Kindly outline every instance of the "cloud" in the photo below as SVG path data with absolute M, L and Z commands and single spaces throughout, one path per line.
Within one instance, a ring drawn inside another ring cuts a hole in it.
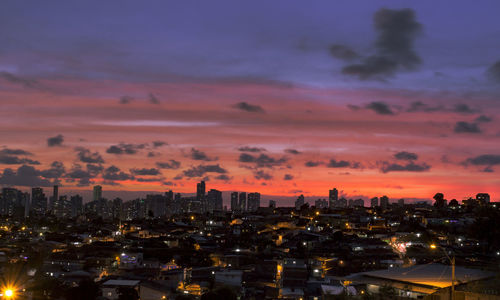
M 211 158 L 206 155 L 207 154 L 203 152 L 194 148 L 191 148 L 191 152 L 190 155 L 191 159 L 195 160 L 204 161 L 215 161 L 219 159 L 217 157 Z
M 152 93 L 149 93 L 148 98 L 150 103 L 155 104 L 160 104 L 160 102 L 158 98 Z
M 92 152 L 88 149 L 82 147 L 78 147 L 74 149 L 76 150 L 78 159 L 82 162 L 87 163 L 95 163 L 99 164 L 104 163 L 104 161 L 100 154 L 97 152 Z
M 454 107 L 453 111 L 458 113 L 467 114 L 472 114 L 477 112 L 477 110 L 475 109 L 473 109 L 466 104 L 456 104 Z
M 33 155 L 33 154 L 27 151 L 20 149 L 16 149 L 4 148 L 0 150 L 0 155 Z
M 481 155 L 469 158 L 464 162 L 465 165 L 484 166 L 491 167 L 496 165 L 500 165 L 500 155 L 492 154 L 484 154 L 482 155 Z
M 0 154 L 0 164 L 9 164 L 7 165 L 15 164 L 21 164 L 38 165 L 41 163 L 38 161 L 27 158 L 21 158 L 15 155 L 9 155 L 1 153 Z
M 131 102 L 134 98 L 129 96 L 124 96 L 120 97 L 119 103 L 122 104 L 130 104 Z
M 117 167 L 113 165 L 105 169 L 104 173 L 102 177 L 103 179 L 111 181 L 118 181 L 131 180 L 135 177 L 122 171 Z
M 154 178 L 135 178 L 136 181 L 141 182 L 161 182 L 165 179 L 161 177 L 156 177 Z
M 135 169 L 130 169 L 130 172 L 135 175 L 148 175 L 152 176 L 159 175 L 160 173 L 160 171 L 158 169 L 154 168 L 141 168 L 143 169 L 133 168 Z
M 228 172 L 218 164 L 214 164 L 216 165 L 202 165 L 191 167 L 191 168 L 184 171 L 183 170 L 183 175 L 187 177 L 201 177 L 205 175 L 207 173 L 214 173 L 225 174 Z
M 148 145 L 144 144 L 135 144 L 121 143 L 119 144 L 110 146 L 106 151 L 106 153 L 120 155 L 125 154 L 129 155 L 133 155 L 137 153 L 139 150 L 143 149 Z
M 226 181 L 230 181 L 232 178 L 225 174 L 223 174 L 216 176 L 215 179 L 220 180 Z
M 36 186 L 47 187 L 53 185 L 50 181 L 46 179 L 41 177 L 41 172 L 33 167 L 32 166 L 22 165 L 15 171 L 10 168 L 5 168 L 0 176 L 0 184 L 4 185 L 15 186 L 23 186 L 32 187 Z
M 443 111 L 446 109 L 442 106 L 430 106 L 420 101 L 415 101 L 411 103 L 409 108 L 405 111 L 410 112 L 432 112 Z
M 500 83 L 500 61 L 496 61 L 492 66 L 488 68 L 487 72 L 486 72 L 489 78 L 497 82 L 498 83 Z
M 164 146 L 169 144 L 163 141 L 154 141 L 152 142 L 153 148 L 158 148 Z
M 59 134 L 59 135 L 53 137 L 49 137 L 47 140 L 47 143 L 49 147 L 62 146 L 64 139 L 63 135 Z
M 38 81 L 37 81 L 33 79 L 29 79 L 18 76 L 8 72 L 0 72 L 0 78 L 6 81 L 11 83 L 20 85 L 26 88 L 38 88 L 40 87 Z
M 295 149 L 285 149 L 284 152 L 290 154 L 296 155 L 301 154 L 301 152 Z
M 253 105 L 246 102 L 239 102 L 233 106 L 234 108 L 248 112 L 259 113 L 265 113 L 264 109 L 261 106 L 257 105 Z
M 315 167 L 321 165 L 325 164 L 323 163 L 325 162 L 315 161 L 307 161 L 305 164 L 306 167 Z
M 238 151 L 245 152 L 258 152 L 267 151 L 265 150 L 267 149 L 263 148 L 254 147 L 245 146 L 243 147 L 238 148 Z
M 492 121 L 493 119 L 494 118 L 485 115 L 482 115 L 478 116 L 475 120 L 475 122 L 480 123 L 487 123 Z
M 482 131 L 478 125 L 479 124 L 473 123 L 469 123 L 464 121 L 460 121 L 455 124 L 454 131 L 456 133 L 481 133 Z
M 342 69 L 342 73 L 347 75 L 356 76 L 361 80 L 372 79 L 383 79 L 394 74 L 397 71 L 401 69 L 411 70 L 418 66 L 421 62 L 420 58 L 413 49 L 414 40 L 421 31 L 421 24 L 416 21 L 414 11 L 410 9 L 394 10 L 383 8 L 374 13 L 374 27 L 378 34 L 377 38 L 375 42 L 376 54 L 363 58 L 360 63 L 348 65 Z
M 347 106 L 350 110 L 355 111 L 357 111 L 361 109 L 361 107 L 356 105 L 348 104 Z
M 391 109 L 387 104 L 383 102 L 379 102 L 375 101 L 370 103 L 365 106 L 366 108 L 372 110 L 376 113 L 382 115 L 394 115 L 394 113 Z
M 179 169 L 181 165 L 182 164 L 178 161 L 174 160 L 170 160 L 169 162 L 157 162 L 156 164 L 158 168 L 165 169 Z
M 394 153 L 394 157 L 398 160 L 407 160 L 411 161 L 412 160 L 416 160 L 418 159 L 418 155 L 417 154 L 405 151 L 402 151 L 395 154 Z
M 357 169 L 361 168 L 361 164 L 358 162 L 351 162 L 344 160 L 340 160 L 338 161 L 334 159 L 330 159 L 329 163 L 327 165 L 328 168 L 350 168 Z
M 283 180 L 290 181 L 288 180 L 293 180 L 294 176 L 290 174 L 285 174 Z
M 343 60 L 350 61 L 359 57 L 359 56 L 354 50 L 347 46 L 338 44 L 333 44 L 335 45 L 331 45 L 329 49 L 330 55 L 334 57 L 335 58 Z
M 279 159 L 275 158 L 269 156 L 265 154 L 261 154 L 258 156 L 251 155 L 246 153 L 241 153 L 238 161 L 244 163 L 252 163 L 256 165 L 256 167 L 261 167 L 272 168 L 276 166 L 280 166 L 288 161 L 288 158 L 284 157 L 278 158 Z
M 49 169 L 43 170 L 40 172 L 42 177 L 49 178 L 60 178 L 64 175 L 66 171 L 63 163 L 59 161 L 55 161 L 51 164 Z
M 385 173 L 397 171 L 396 172 L 404 171 L 411 172 L 422 172 L 430 170 L 431 166 L 425 163 L 416 163 L 412 161 L 406 164 L 392 163 L 385 161 L 381 161 L 383 162 L 378 162 L 379 166 L 381 172 Z
M 256 171 L 254 174 L 254 177 L 258 180 L 269 180 L 273 179 L 273 177 L 272 175 L 261 170 L 260 171 Z

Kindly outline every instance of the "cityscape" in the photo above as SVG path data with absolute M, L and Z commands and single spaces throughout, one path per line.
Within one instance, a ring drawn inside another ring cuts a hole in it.
M 395 0 L 374 1 L 226 0 L 146 0 L 28 1 L 6 0 L 0 2 L 0 300 L 342 300 L 349 299 L 500 300 L 500 24 L 498 0 L 461 1 Z

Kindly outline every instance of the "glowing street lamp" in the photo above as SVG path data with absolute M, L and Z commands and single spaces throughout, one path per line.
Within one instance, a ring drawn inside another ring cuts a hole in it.
M 8 289 L 4 290 L 4 296 L 9 299 L 13 297 L 14 295 L 14 291 L 11 289 Z
M 451 258 L 445 250 L 445 249 L 439 246 L 439 247 L 444 253 L 445 254 L 447 259 L 450 261 L 452 268 L 452 277 L 451 281 L 452 285 L 451 286 L 451 300 L 455 299 L 454 298 L 454 294 L 455 288 L 454 284 L 455 280 L 455 258 L 454 254 Z M 438 248 L 438 246 L 435 244 L 431 244 L 430 247 L 433 250 Z

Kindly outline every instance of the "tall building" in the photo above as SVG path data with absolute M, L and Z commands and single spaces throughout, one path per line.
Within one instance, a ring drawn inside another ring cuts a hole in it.
M 260 193 L 254 192 L 256 193 L 249 193 L 248 195 L 248 199 L 247 203 L 248 211 L 257 211 L 260 206 Z
M 51 196 L 49 203 L 49 210 L 54 210 L 54 206 L 57 201 L 59 197 L 58 190 L 58 185 L 54 185 L 53 188 L 53 193 L 52 198 Z
M 490 195 L 487 193 L 478 193 L 476 196 L 476 200 L 482 204 L 485 204 L 490 202 Z
M 276 208 L 276 201 L 274 200 L 269 200 L 269 207 L 272 208 Z
M 389 205 L 389 198 L 385 195 L 381 197 L 380 198 L 380 207 L 383 209 L 387 209 Z
M 373 197 L 372 199 L 371 197 L 370 203 L 372 208 L 374 208 L 378 206 L 379 206 L 379 198 L 377 197 Z
M 239 195 L 239 207 L 240 211 L 246 211 L 246 205 L 247 201 L 246 192 L 241 192 Z
M 82 196 L 78 195 L 71 196 L 70 199 L 70 217 L 74 218 L 75 217 L 79 216 L 83 211 L 83 200 Z
M 102 186 L 98 185 L 97 185 L 93 187 L 93 201 L 100 201 L 102 198 Z
M 32 192 L 31 199 L 32 197 L 31 206 L 31 210 L 37 215 L 44 215 L 47 209 L 47 199 L 41 187 L 34 187 L 33 189 L 32 187 Z
M 238 198 L 238 192 L 232 192 L 231 195 L 231 200 L 230 205 L 231 211 L 239 211 L 240 209 Z
M 336 202 L 338 201 L 338 190 L 335 188 L 331 189 L 333 190 L 329 190 L 329 207 L 332 208 L 336 206 Z
M 301 194 L 297 199 L 295 202 L 295 207 L 298 211 L 305 203 L 305 199 L 303 195 Z
M 328 208 L 328 201 L 325 199 L 318 199 L 316 200 L 315 201 L 315 208 L 320 209 Z
M 213 210 L 222 211 L 223 202 L 222 193 L 223 192 L 214 189 L 210 189 L 207 195 L 208 209 L 209 213 L 215 211 Z
M 199 182 L 201 183 L 197 183 L 197 188 L 196 197 L 198 201 L 201 201 L 205 195 L 206 188 L 205 183 L 204 181 Z
M 0 198 L 0 215 L 5 216 L 13 216 L 15 212 L 17 207 L 21 206 L 22 201 L 23 197 L 22 196 L 22 192 L 14 188 L 3 188 L 2 191 Z
M 405 205 L 405 201 L 403 198 L 398 200 L 398 205 L 400 206 L 404 206 Z

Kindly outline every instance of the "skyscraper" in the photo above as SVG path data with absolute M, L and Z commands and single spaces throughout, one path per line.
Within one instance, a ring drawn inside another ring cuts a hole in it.
M 37 215 L 44 215 L 47 209 L 47 199 L 41 187 L 36 187 L 32 188 L 32 193 L 31 197 L 32 199 L 31 208 L 33 212 Z
M 333 190 L 329 190 L 329 207 L 332 208 L 336 206 L 336 202 L 338 201 L 338 190 L 335 188 L 331 189 Z
M 240 208 L 238 200 L 238 192 L 232 192 L 231 195 L 231 204 L 230 202 L 231 211 L 239 211 L 240 209 Z
M 205 195 L 206 186 L 204 181 L 201 181 L 201 182 L 197 184 L 197 188 L 196 197 L 198 201 L 201 201 Z
M 371 197 L 370 203 L 372 208 L 379 206 L 379 201 L 378 197 L 373 197 L 372 199 Z
M 51 198 L 50 199 L 49 208 L 51 211 L 54 210 L 55 201 L 56 202 L 57 202 L 59 197 L 58 190 L 58 185 L 54 185 L 53 188 L 53 194 Z
M 260 206 L 260 193 L 254 192 L 256 193 L 249 193 L 248 195 L 248 199 L 247 203 L 248 211 L 257 211 Z
M 298 211 L 305 203 L 305 199 L 303 195 L 301 194 L 297 199 L 295 202 L 295 207 Z
M 83 211 L 83 198 L 79 195 L 78 194 L 70 197 L 70 215 L 72 218 L 76 217 L 82 213 Z
M 382 209 L 387 209 L 389 205 L 389 198 L 385 195 L 381 197 L 380 198 L 380 205 Z
M 246 211 L 246 200 L 247 200 L 246 196 L 246 192 L 241 192 L 239 195 L 239 207 L 240 211 Z
M 102 198 L 102 186 L 98 185 L 97 185 L 93 187 L 93 201 L 100 201 Z
M 207 195 L 208 208 L 209 212 L 213 212 L 214 210 L 221 211 L 222 211 L 223 202 L 222 193 L 223 192 L 214 189 L 210 189 Z

